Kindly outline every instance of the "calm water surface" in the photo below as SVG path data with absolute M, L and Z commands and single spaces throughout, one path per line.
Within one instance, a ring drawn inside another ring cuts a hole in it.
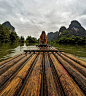
M 31 45 L 23 43 L 24 44 L 12 43 L 0 43 L 0 62 L 14 56 L 20 54 L 21 52 L 22 54 L 24 50 L 28 50 L 33 49 L 35 48 L 35 44 L 31 44 Z
M 23 43 L 25 44 L 11 43 L 0 43 L 0 62 L 14 56 L 19 54 L 24 52 L 23 51 L 23 50 L 27 50 L 34 49 L 36 44 L 27 44 Z M 72 55 L 80 59 L 85 61 L 86 63 L 86 45 L 77 45 L 63 44 L 55 44 L 54 42 L 53 46 L 60 50 L 62 50 L 67 53 Z
M 86 45 L 81 45 L 75 44 L 77 45 L 67 44 L 53 44 L 53 46 L 59 50 L 63 50 L 63 51 L 76 57 L 86 62 Z

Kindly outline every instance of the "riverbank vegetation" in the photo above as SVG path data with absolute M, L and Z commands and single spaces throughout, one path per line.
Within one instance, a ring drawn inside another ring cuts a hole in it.
M 65 43 L 78 44 L 86 44 L 86 33 L 85 31 L 83 36 L 79 35 L 76 35 L 79 33 L 75 34 L 75 32 L 73 35 L 73 31 L 71 31 L 67 29 L 66 30 L 64 26 L 64 29 L 62 26 L 62 31 L 60 28 L 59 34 L 58 32 L 57 39 L 55 40 L 50 41 L 54 43 L 56 42 L 57 43 Z M 82 34 L 81 32 L 80 34 Z
M 6 43 L 9 42 L 13 42 L 21 40 L 20 39 L 16 32 L 12 32 L 11 33 L 10 28 L 5 27 L 2 25 L 0 25 L 0 42 L 4 43 L 2 42 Z
M 66 26 L 61 26 L 58 32 L 57 31 L 58 35 L 57 33 L 57 38 L 55 38 L 54 33 L 50 32 L 50 34 L 49 32 L 47 37 L 54 37 L 50 39 L 52 39 L 51 42 L 56 43 L 54 42 L 59 43 L 66 43 L 79 44 L 86 44 L 86 30 L 85 29 L 78 21 L 74 20 L 72 21 L 71 22 L 68 28 L 64 27 Z M 49 40 L 49 39 L 48 38 L 48 40 Z
M 3 43 L 12 42 L 16 42 L 25 43 L 23 42 L 32 43 L 37 43 L 39 41 L 35 38 L 30 36 L 27 36 L 26 41 L 25 39 L 22 35 L 20 38 L 16 32 L 11 32 L 10 28 L 8 28 L 0 24 L 0 42 Z
M 52 42 L 62 43 L 66 43 L 79 44 L 86 44 L 86 36 L 84 37 L 76 36 L 72 35 L 71 37 L 65 37 L 57 38 L 57 40 L 53 40 Z
M 36 38 L 29 36 L 26 38 L 26 43 L 38 43 L 38 40 Z

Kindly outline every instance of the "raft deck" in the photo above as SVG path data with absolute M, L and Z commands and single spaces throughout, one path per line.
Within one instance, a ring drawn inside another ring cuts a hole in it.
M 24 50 L 24 53 L 18 55 L 2 62 L 0 62 L 0 96 L 85 96 L 86 92 L 86 62 L 80 60 L 74 57 L 63 52 L 64 51 L 56 50 L 56 49 L 52 47 L 53 48 L 47 47 L 49 48 L 39 48 L 35 50 Z

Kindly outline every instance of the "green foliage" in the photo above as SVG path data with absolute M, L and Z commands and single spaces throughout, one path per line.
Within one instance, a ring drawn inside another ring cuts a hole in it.
M 57 40 L 56 42 L 61 43 L 67 43 L 80 44 L 86 44 L 86 37 L 83 37 L 83 38 L 79 36 L 75 36 L 73 34 L 70 38 L 66 37 L 62 37 Z
M 71 35 L 69 31 L 70 30 L 64 30 L 62 34 L 64 37 L 70 37 Z
M 66 30 L 66 28 L 67 27 L 63 26 L 59 29 L 59 32 L 64 32 L 62 31 Z
M 20 37 L 20 39 L 16 32 L 12 32 L 11 33 L 10 28 L 5 27 L 2 25 L 0 25 L 0 42 L 12 42 L 21 41 L 19 42 L 24 43 L 25 40 L 23 36 Z M 26 42 L 31 43 L 38 43 L 38 40 L 36 38 L 29 36 L 26 38 Z
M 0 42 L 6 42 L 4 43 L 8 42 L 12 42 L 19 41 L 19 38 L 17 34 L 15 33 L 17 32 L 11 32 L 9 28 L 5 27 L 2 25 L 0 25 Z
M 56 40 L 58 35 L 58 31 L 54 32 L 52 32 L 48 33 L 47 37 L 47 41 L 49 41 Z
M 20 38 L 20 42 L 23 43 L 24 43 L 24 37 L 22 35 Z
M 56 42 L 63 43 L 67 43 L 80 44 L 86 44 L 86 31 L 84 37 L 81 36 L 83 35 L 79 36 L 77 34 L 79 33 L 75 33 L 73 31 L 69 30 L 64 27 L 61 27 L 60 29 L 61 33 L 58 35 Z M 80 35 L 81 34 L 83 33 L 80 33 Z M 76 35 L 75 35 L 75 34 L 76 34 Z
M 29 36 L 26 38 L 26 42 L 31 43 L 37 43 L 38 41 L 36 38 Z
M 2 25 L 0 25 L 0 41 L 2 42 L 6 42 L 10 41 L 10 39 L 9 36 L 10 38 L 10 33 L 9 28 L 7 28 Z
M 70 31 L 67 29 L 65 30 L 62 32 L 61 31 L 61 35 L 60 33 L 57 38 L 64 37 L 71 37 L 72 35 L 71 36 L 72 32 L 73 31 Z
M 17 32 L 11 32 L 10 36 L 10 40 L 13 42 L 14 42 L 19 40 L 19 38 L 16 33 Z
M 51 32 L 50 31 L 51 35 L 49 36 L 49 33 L 47 37 L 49 37 L 49 40 L 51 40 L 54 44 L 54 42 L 67 43 L 75 43 L 82 44 L 86 44 L 86 38 L 85 40 L 86 32 L 86 31 L 81 25 L 78 21 L 74 20 L 73 20 L 67 29 L 65 28 L 67 27 L 63 26 L 59 29 L 59 31 L 58 35 L 54 35 L 57 37 L 57 40 L 52 38 L 53 37 L 53 33 Z M 57 41 L 54 41 L 55 40 Z

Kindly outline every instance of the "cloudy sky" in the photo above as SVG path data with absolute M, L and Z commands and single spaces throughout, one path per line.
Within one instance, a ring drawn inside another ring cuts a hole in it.
M 21 35 L 25 37 L 25 38 L 29 35 L 33 36 L 37 38 L 38 38 L 43 30 L 44 30 L 47 32 L 45 33 L 58 31 L 61 26 L 65 26 L 68 27 L 71 21 L 74 20 L 78 20 L 86 30 L 86 0 L 0 0 L 0 24 L 1 24 L 6 21 L 9 21 L 15 28 L 18 35 L 21 36 Z

